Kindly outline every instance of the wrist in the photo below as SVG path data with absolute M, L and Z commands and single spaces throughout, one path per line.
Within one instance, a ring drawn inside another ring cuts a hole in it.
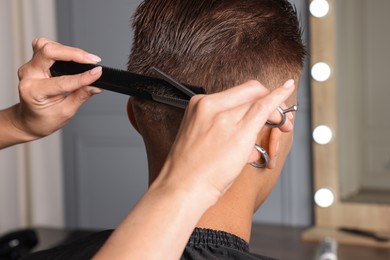
M 151 185 L 150 189 L 158 189 L 173 193 L 181 196 L 189 201 L 196 204 L 205 211 L 211 206 L 214 205 L 222 194 L 219 190 L 212 186 L 205 180 L 201 177 L 199 172 L 191 172 L 185 169 L 185 167 L 172 167 L 168 159 L 157 179 Z
M 11 139 L 16 141 L 17 143 L 21 143 L 31 141 L 39 138 L 39 137 L 30 133 L 26 129 L 25 125 L 22 121 L 23 116 L 21 111 L 20 104 L 20 103 L 17 104 L 7 109 L 5 115 L 5 119 L 7 122 L 8 128 L 8 132 L 10 136 Z
M 15 128 L 16 128 L 26 141 L 32 141 L 43 137 L 47 135 L 49 134 L 44 134 L 40 133 L 41 129 L 45 127 L 45 126 L 46 125 L 37 123 L 38 121 L 36 117 L 29 111 L 23 108 L 21 103 L 15 105 L 13 120 L 13 124 Z M 40 128 L 36 127 L 39 126 Z

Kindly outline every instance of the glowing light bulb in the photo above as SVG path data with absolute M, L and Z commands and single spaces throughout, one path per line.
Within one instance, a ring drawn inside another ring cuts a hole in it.
M 323 145 L 327 144 L 331 141 L 333 136 L 332 131 L 328 126 L 324 125 L 319 125 L 321 126 L 316 127 L 313 132 L 313 138 L 316 143 Z
M 330 8 L 329 3 L 325 0 L 313 0 L 310 5 L 309 10 L 310 8 L 310 13 L 315 17 L 320 18 L 326 16 L 328 13 Z
M 323 62 L 319 62 L 314 65 L 311 70 L 311 74 L 312 76 L 316 81 L 323 82 L 329 79 L 329 78 L 331 74 L 331 70 L 328 64 L 327 64 Z
M 322 189 L 317 190 L 314 197 L 315 202 L 317 206 L 324 208 L 330 207 L 334 202 L 334 196 L 333 192 L 329 189 L 325 188 L 320 188 Z

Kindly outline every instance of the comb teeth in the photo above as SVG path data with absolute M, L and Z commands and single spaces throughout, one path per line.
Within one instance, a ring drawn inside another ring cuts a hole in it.
M 101 77 L 91 85 L 104 89 L 136 97 L 160 102 L 166 104 L 182 108 L 185 108 L 190 98 L 181 88 L 178 89 L 169 82 L 163 79 L 141 75 L 123 70 L 102 66 L 103 72 Z M 50 69 L 50 71 L 52 76 L 73 75 L 87 71 L 97 66 L 93 64 L 81 64 L 73 62 L 56 61 Z M 192 93 L 199 94 L 206 94 L 205 90 L 201 87 L 192 86 L 187 84 L 181 84 L 186 89 Z
M 185 93 L 189 98 L 197 94 L 182 84 L 178 82 L 172 78 L 171 77 L 155 67 L 152 67 L 151 70 L 154 73 L 158 75 L 163 79 L 179 90 L 183 93 Z
M 170 97 L 155 95 L 152 94 L 152 98 L 154 101 L 169 105 L 184 109 L 185 109 L 189 102 L 189 101 L 181 99 Z

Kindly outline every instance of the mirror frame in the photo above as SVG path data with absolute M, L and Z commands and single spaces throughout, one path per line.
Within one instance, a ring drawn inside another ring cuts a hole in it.
M 381 244 L 371 239 L 363 238 L 353 238 L 336 230 L 341 227 L 347 227 L 380 232 L 390 233 L 390 205 L 342 201 L 340 197 L 340 187 L 338 150 L 337 99 L 337 71 L 335 71 L 336 65 L 336 17 L 335 0 L 328 0 L 330 8 L 328 13 L 325 17 L 317 18 L 310 14 L 310 32 L 311 64 L 313 65 L 319 62 L 324 62 L 328 64 L 332 71 L 330 78 L 323 82 L 318 82 L 312 78 L 311 83 L 312 105 L 312 130 L 321 125 L 325 125 L 332 129 L 333 135 L 332 139 L 329 144 L 322 145 L 318 144 L 313 141 L 312 149 L 313 153 L 313 183 L 314 193 L 321 188 L 329 188 L 334 194 L 335 200 L 331 206 L 326 208 L 322 208 L 314 204 L 315 222 L 315 227 L 304 234 L 304 239 L 309 240 L 315 240 L 322 239 L 327 236 L 332 236 L 340 242 L 365 245 L 370 245 L 380 247 L 390 247 L 390 242 Z M 309 5 L 313 0 L 308 0 Z

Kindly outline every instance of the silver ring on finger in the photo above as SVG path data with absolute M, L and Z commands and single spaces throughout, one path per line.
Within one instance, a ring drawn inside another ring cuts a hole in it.
M 279 128 L 283 126 L 286 121 L 286 114 L 283 109 L 279 106 L 278 108 L 277 106 L 277 111 L 281 114 L 282 118 L 281 122 L 277 124 L 269 123 L 268 121 L 264 124 L 267 126 L 271 128 Z
M 255 144 L 254 148 L 258 151 L 259 151 L 262 156 L 264 159 L 264 163 L 261 163 L 259 164 L 255 162 L 250 163 L 250 165 L 256 168 L 266 168 L 269 162 L 269 157 L 267 151 L 259 145 L 257 144 Z M 260 159 L 261 161 L 261 158 Z

